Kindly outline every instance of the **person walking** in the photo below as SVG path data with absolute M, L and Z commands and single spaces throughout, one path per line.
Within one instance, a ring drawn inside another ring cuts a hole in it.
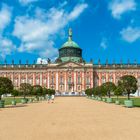
M 47 97 L 48 95 L 47 99 L 48 103 L 50 103 L 51 97 L 52 96 L 48 94 Z
M 51 102 L 54 103 L 54 99 L 55 97 L 53 93 L 51 96 Z

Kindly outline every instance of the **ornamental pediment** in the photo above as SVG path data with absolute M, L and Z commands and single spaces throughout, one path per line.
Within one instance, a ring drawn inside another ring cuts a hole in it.
M 82 64 L 74 62 L 64 62 L 66 63 L 62 63 L 57 66 L 59 67 L 82 67 Z

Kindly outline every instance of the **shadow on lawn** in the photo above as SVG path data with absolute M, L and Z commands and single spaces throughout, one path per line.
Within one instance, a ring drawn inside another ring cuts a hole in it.
M 29 105 L 17 105 L 13 106 L 15 105 L 11 105 L 9 106 L 5 106 L 5 108 L 14 108 L 23 107 L 27 107 Z

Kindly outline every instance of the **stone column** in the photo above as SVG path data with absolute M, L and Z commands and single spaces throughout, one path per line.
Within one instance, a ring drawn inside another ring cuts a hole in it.
M 21 73 L 19 71 L 18 76 L 18 87 L 20 87 L 21 79 Z
M 84 77 L 84 71 L 82 71 L 82 76 L 81 80 L 82 86 L 82 90 L 85 90 Z
M 106 75 L 105 79 L 106 77 L 106 82 L 110 81 L 109 80 L 109 76 L 108 78 L 109 74 L 107 71 L 105 74 Z
M 102 81 L 101 77 L 102 79 L 101 74 L 101 72 L 98 73 L 99 77 L 99 81 L 98 85 L 100 86 L 101 84 L 101 79 Z
M 42 71 L 40 74 L 40 80 L 39 78 L 40 82 L 40 86 L 42 86 Z
M 65 93 L 67 91 L 66 87 L 67 87 L 66 75 L 67 72 L 65 70 Z
M 11 76 L 11 80 L 14 85 L 14 72 L 12 72 Z
M 35 85 L 35 73 L 33 73 L 33 85 Z
M 58 71 L 56 71 L 56 90 L 58 90 Z
M 26 71 L 26 83 L 28 83 L 28 75 L 27 77 L 28 73 Z
M 74 92 L 76 92 L 77 83 L 76 82 L 76 71 L 74 71 Z
M 48 85 L 48 88 L 50 88 L 50 79 L 49 72 L 47 73 L 48 75 L 48 79 L 47 77 L 48 83 L 47 81 Z

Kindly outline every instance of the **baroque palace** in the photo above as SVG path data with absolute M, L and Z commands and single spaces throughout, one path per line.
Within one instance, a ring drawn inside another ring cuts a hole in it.
M 6 63 L 0 66 L 0 77 L 8 77 L 12 81 L 15 88 L 19 88 L 21 83 L 29 83 L 32 85 L 40 85 L 44 87 L 49 88 L 55 89 L 57 93 L 66 94 L 82 94 L 88 88 L 90 88 L 101 84 L 108 81 L 116 83 L 122 75 L 131 75 L 135 76 L 138 80 L 138 85 L 140 82 L 140 66 L 135 63 L 136 64 L 121 64 L 123 63 L 117 64 L 108 64 L 108 62 L 107 61 L 105 65 L 100 64 L 100 60 L 99 59 L 98 64 L 93 64 L 93 62 L 88 63 L 83 60 L 82 55 L 82 50 L 72 39 L 72 31 L 73 30 L 69 29 L 69 34 L 68 41 L 62 45 L 62 46 L 59 50 L 59 56 L 56 61 L 52 63 L 50 59 L 48 59 L 48 64 L 36 64 L 34 61 L 34 64 L 28 64 L 28 60 L 25 64 L 21 64 L 21 61 L 19 61 L 19 64 L 14 64 L 13 60 L 11 65 Z

